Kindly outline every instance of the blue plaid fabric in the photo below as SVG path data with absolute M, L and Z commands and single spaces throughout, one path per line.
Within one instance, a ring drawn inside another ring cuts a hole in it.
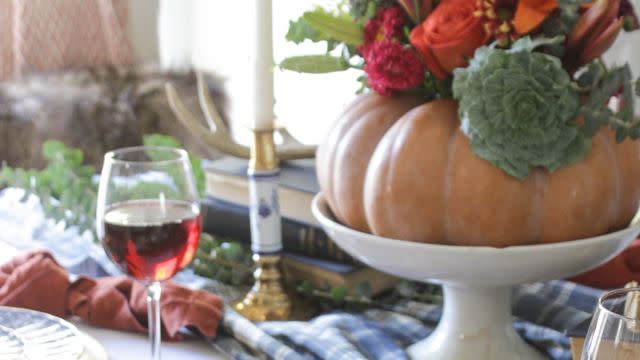
M 251 323 L 230 309 L 226 309 L 223 325 L 227 335 L 222 335 L 217 343 L 236 359 L 254 359 L 261 358 L 290 360 L 299 359 L 329 359 L 342 360 L 373 359 L 384 360 L 409 359 L 404 350 L 410 345 L 429 336 L 435 327 L 441 315 L 441 308 L 435 305 L 405 300 L 394 305 L 391 310 L 371 309 L 359 313 L 334 312 L 321 315 L 307 322 L 300 321 Z M 523 338 L 551 359 L 568 360 L 572 358 L 569 341 L 564 332 L 587 320 L 590 316 L 602 291 L 579 285 L 571 282 L 558 280 L 542 283 L 527 284 L 516 287 L 513 296 L 514 327 Z M 238 340 L 241 344 L 234 342 L 230 338 Z
M 441 314 L 441 308 L 436 305 L 407 300 L 403 300 L 385 309 L 372 308 L 360 313 L 335 312 L 324 314 L 306 322 L 268 322 L 253 324 L 229 308 L 225 309 L 222 330 L 212 344 L 235 359 L 244 360 L 275 359 L 279 360 L 316 359 L 346 360 L 369 359 L 408 359 L 404 350 L 410 345 L 429 336 L 437 324 Z M 551 281 L 518 286 L 514 289 L 513 298 L 514 326 L 522 337 L 552 359 L 571 360 L 569 341 L 564 332 L 589 318 L 602 291 L 564 281 Z M 116 267 L 108 260 L 100 247 L 93 243 L 87 233 L 79 235 L 75 229 L 65 229 L 46 220 L 43 215 L 38 200 L 32 197 L 26 202 L 21 202 L 24 193 L 17 189 L 0 190 L 0 240 L 22 250 L 44 248 L 52 252 L 58 261 L 74 273 L 98 276 L 118 273 Z M 186 270 L 174 279 L 191 287 L 211 288 L 226 299 L 237 298 L 238 289 L 225 289 L 222 285 L 196 276 Z

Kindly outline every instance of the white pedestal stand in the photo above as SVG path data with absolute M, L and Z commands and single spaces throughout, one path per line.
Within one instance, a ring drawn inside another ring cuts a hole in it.
M 312 206 L 313 213 L 329 236 L 348 253 L 373 268 L 410 280 L 443 283 L 444 297 L 443 315 L 433 335 L 407 348 L 411 359 L 465 360 L 540 360 L 546 357 L 524 342 L 513 329 L 511 313 L 511 287 L 517 284 L 568 277 L 582 272 L 606 262 L 627 247 L 640 232 L 640 221 L 635 221 L 623 230 L 587 239 L 552 244 L 521 246 L 503 248 L 433 245 L 385 238 L 352 230 L 335 221 L 321 193 L 315 197 Z

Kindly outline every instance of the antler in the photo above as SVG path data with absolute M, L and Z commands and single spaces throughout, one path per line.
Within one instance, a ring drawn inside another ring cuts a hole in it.
M 225 153 L 238 157 L 246 158 L 250 158 L 250 151 L 249 147 L 242 145 L 233 140 L 216 107 L 209 94 L 202 73 L 197 73 L 197 87 L 200 106 L 209 129 L 205 128 L 200 121 L 198 121 L 184 105 L 180 99 L 174 86 L 168 82 L 165 84 L 165 88 L 169 104 L 174 114 L 192 133 L 200 138 L 208 145 L 220 150 Z M 276 127 L 275 132 L 279 133 L 283 140 L 282 144 L 276 147 L 276 155 L 279 160 L 287 160 L 313 157 L 315 153 L 316 147 L 303 144 L 294 138 L 286 129 Z

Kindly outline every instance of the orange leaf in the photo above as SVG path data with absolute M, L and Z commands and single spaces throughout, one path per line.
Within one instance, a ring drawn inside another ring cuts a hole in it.
M 519 34 L 527 34 L 539 26 L 557 7 L 557 0 L 521 0 L 518 4 L 515 14 L 514 20 L 514 27 Z

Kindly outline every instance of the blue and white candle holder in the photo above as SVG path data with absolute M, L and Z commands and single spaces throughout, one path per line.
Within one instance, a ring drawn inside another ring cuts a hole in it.
M 234 306 L 237 311 L 252 321 L 281 320 L 289 319 L 291 312 L 291 303 L 282 285 L 282 274 L 280 269 L 282 245 L 281 220 L 278 192 L 279 176 L 280 172 L 276 155 L 276 149 L 273 138 L 274 129 L 254 130 L 254 140 L 251 147 L 251 154 L 248 172 L 250 200 L 250 218 L 253 258 L 257 267 L 254 273 L 255 283 L 247 295 Z

